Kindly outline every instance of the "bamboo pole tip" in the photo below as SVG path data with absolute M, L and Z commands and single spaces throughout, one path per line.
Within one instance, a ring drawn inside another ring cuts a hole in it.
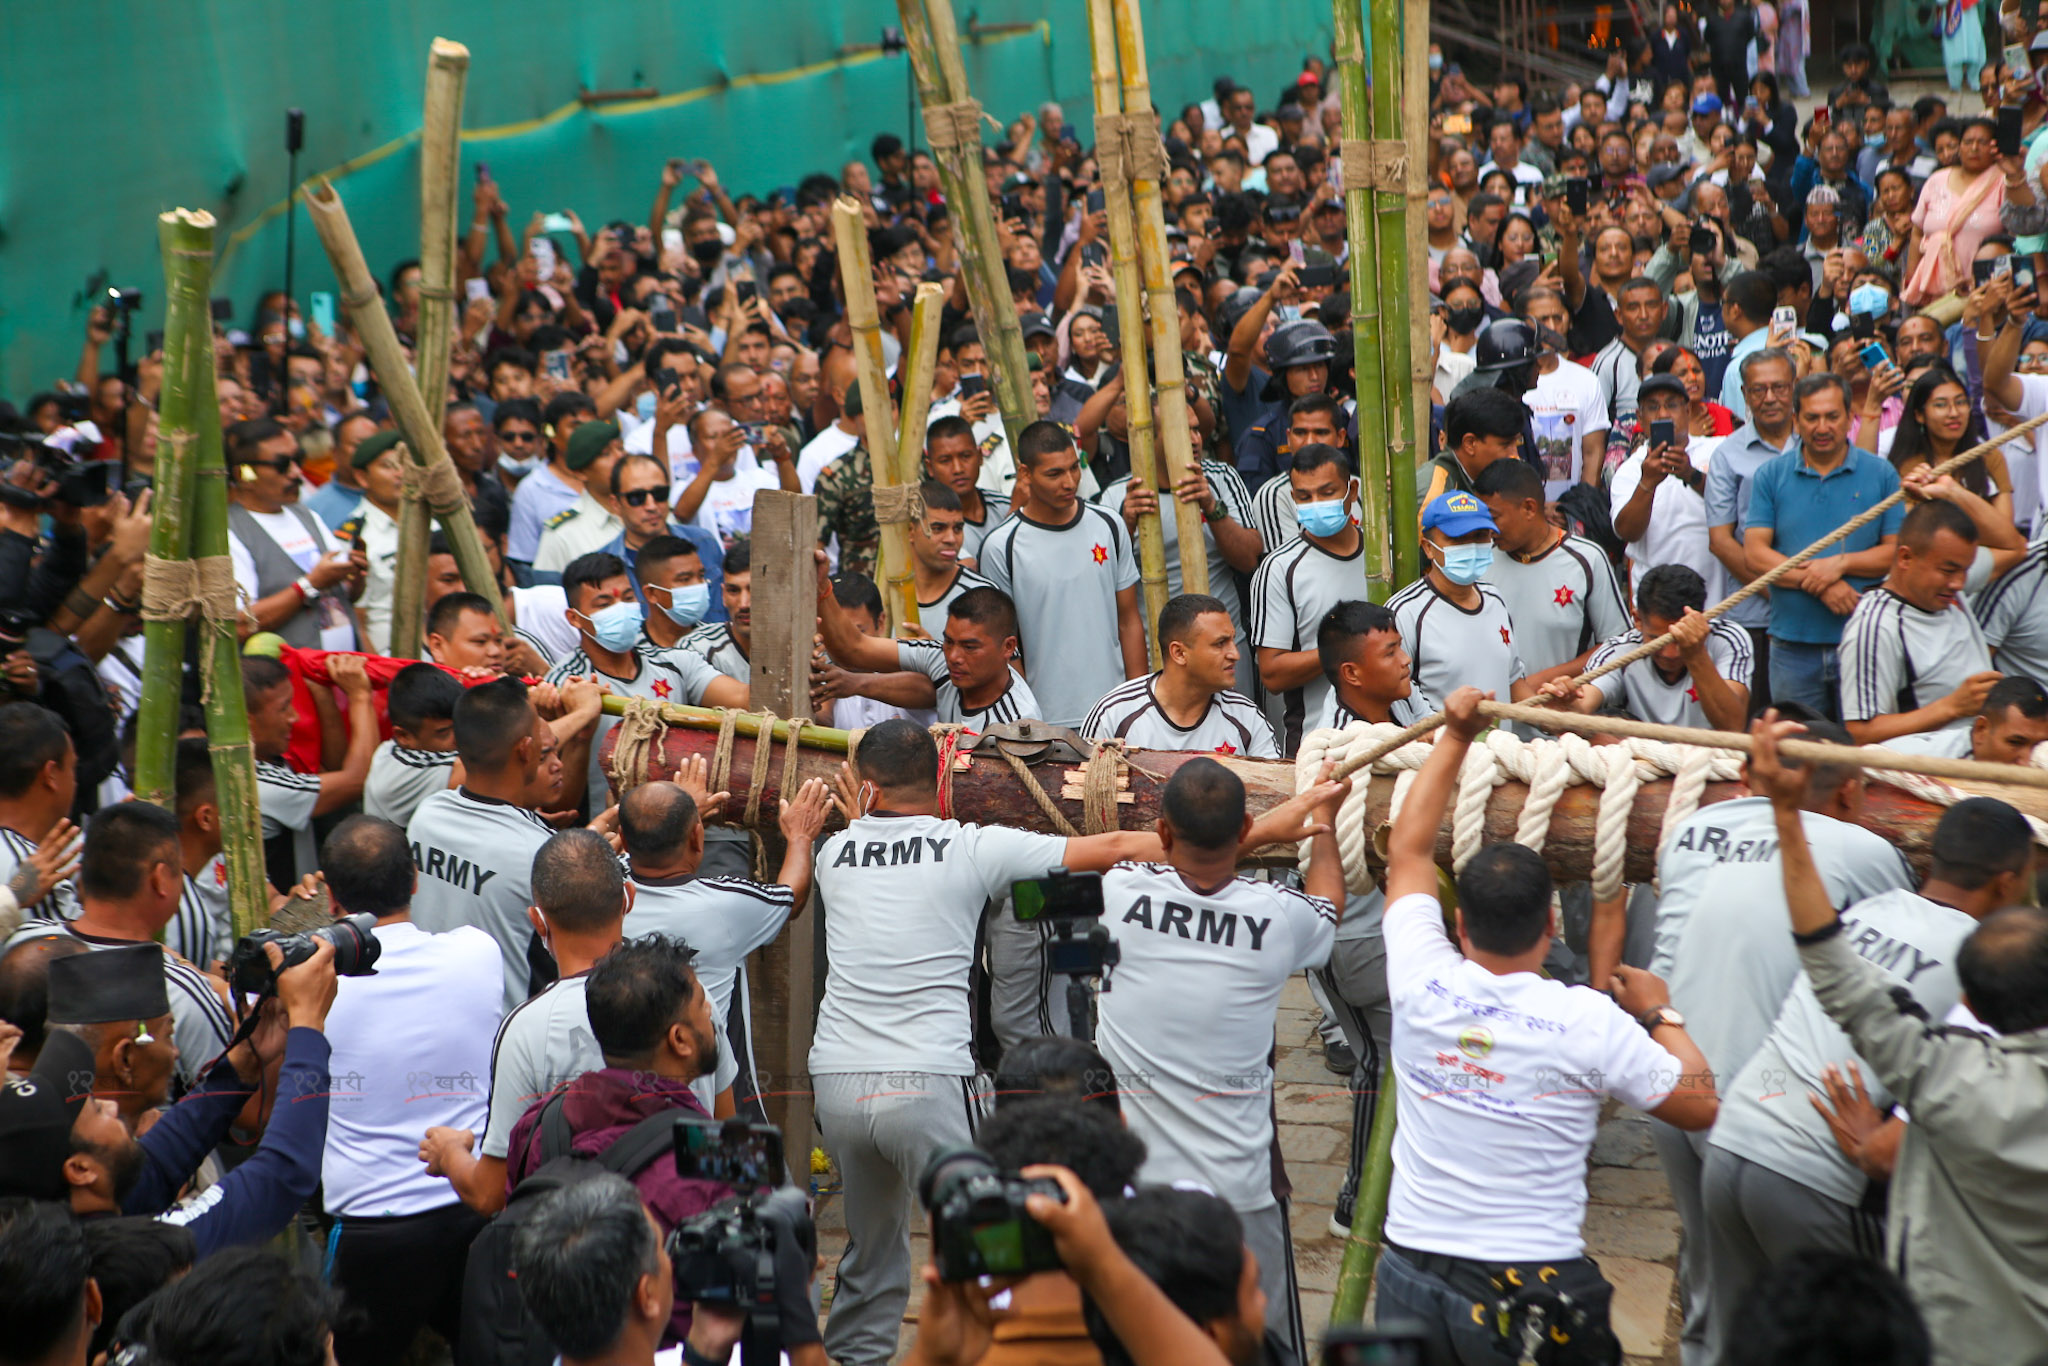
M 859 200 L 851 196 L 843 195 L 835 199 L 833 209 L 835 217 L 843 215 L 864 223 L 864 217 Z
M 200 231 L 213 231 L 217 226 L 217 221 L 211 213 L 203 209 L 190 209 L 179 207 L 160 214 L 160 221 L 164 226 L 172 228 L 187 228 Z
M 468 64 L 470 52 L 467 46 L 457 41 L 436 36 L 432 41 L 430 48 L 430 61 L 440 64 Z
M 945 286 L 939 283 L 930 281 L 922 281 L 917 285 L 914 298 L 914 306 L 923 304 L 928 300 L 942 299 L 946 292 Z

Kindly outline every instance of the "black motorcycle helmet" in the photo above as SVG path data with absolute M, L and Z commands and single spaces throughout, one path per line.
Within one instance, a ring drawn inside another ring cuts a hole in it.
M 1261 395 L 1268 402 L 1286 397 L 1284 373 L 1289 368 L 1320 363 L 1327 365 L 1335 363 L 1338 352 L 1336 340 L 1328 329 L 1319 321 L 1303 318 L 1283 323 L 1270 334 L 1265 347 L 1265 358 L 1270 377 Z
M 1534 386 L 1536 366 L 1544 351 L 1536 329 L 1523 319 L 1509 317 L 1495 320 L 1480 331 L 1475 348 L 1474 385 L 1500 387 L 1519 394 Z

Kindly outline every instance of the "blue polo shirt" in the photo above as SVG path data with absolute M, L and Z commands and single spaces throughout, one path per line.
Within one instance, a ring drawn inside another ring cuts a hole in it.
M 704 622 L 725 622 L 728 618 L 722 597 L 723 546 L 717 535 L 700 527 L 670 520 L 666 533 L 688 541 L 697 548 L 710 592 L 710 602 Z M 600 550 L 617 556 L 625 563 L 635 592 L 650 612 L 661 610 L 643 597 L 637 573 L 637 554 L 627 547 L 623 532 Z
M 1753 477 L 1744 528 L 1773 528 L 1772 546 L 1781 554 L 1794 555 L 1900 488 L 1900 477 L 1887 460 L 1853 446 L 1842 463 L 1824 477 L 1806 463 L 1796 436 L 1784 451 L 1759 467 Z M 1799 590 L 1777 585 L 1771 591 L 1770 636 L 1794 643 L 1838 645 L 1847 618 L 1833 614 L 1818 598 Z M 1828 553 L 1848 553 L 1876 548 L 1883 536 L 1896 535 L 1904 518 L 1904 506 L 1895 506 L 1833 547 Z M 1884 576 L 1850 576 L 1844 580 L 1859 591 L 1866 591 Z

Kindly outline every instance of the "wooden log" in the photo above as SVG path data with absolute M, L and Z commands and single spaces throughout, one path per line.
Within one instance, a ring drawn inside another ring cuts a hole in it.
M 1150 829 L 1158 817 L 1163 787 L 1180 765 L 1196 757 L 1213 757 L 1237 773 L 1246 785 L 1249 809 L 1258 815 L 1293 795 L 1294 769 L 1288 762 L 1138 749 L 1130 752 L 1128 799 L 1117 802 L 1123 829 Z M 994 756 L 974 756 L 952 774 L 949 808 L 956 818 L 1051 833 L 1055 829 L 1010 768 Z M 1590 879 L 1601 789 L 1578 784 L 1566 790 L 1555 811 L 1543 852 L 1554 877 L 1561 881 Z M 1899 848 L 1918 870 L 1925 870 L 1932 831 L 1944 810 L 1881 782 L 1870 782 L 1859 822 Z M 1642 783 L 1628 823 L 1627 880 L 1644 883 L 1652 879 L 1670 780 Z M 689 754 L 713 755 L 716 723 L 709 731 L 672 726 L 650 761 L 650 779 L 666 781 Z M 1512 841 L 1527 795 L 1527 786 L 1513 781 L 1495 788 L 1487 808 L 1484 840 L 1488 843 Z M 1033 774 L 1075 828 L 1082 828 L 1080 765 L 1046 763 Z M 2034 789 L 1958 784 L 2008 802 L 2027 814 L 2048 820 L 2048 794 Z M 777 739 L 761 761 L 768 764 L 760 824 L 772 828 L 787 741 Z M 802 745 L 797 778 L 832 778 L 845 758 L 842 752 Z M 729 788 L 737 794 L 750 790 L 757 742 L 744 734 L 735 740 Z M 1369 788 L 1366 820 L 1373 828 L 1387 820 L 1395 779 L 1375 775 Z M 1750 795 L 1740 782 L 1708 783 L 1701 806 Z M 1453 838 L 1447 818 L 1438 840 L 1438 861 L 1450 865 Z M 1292 850 L 1268 850 L 1268 862 L 1291 863 Z M 717 819 L 736 819 L 738 801 Z

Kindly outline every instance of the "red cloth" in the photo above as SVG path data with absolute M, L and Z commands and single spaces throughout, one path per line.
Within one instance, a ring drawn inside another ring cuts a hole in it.
M 326 662 L 335 652 L 306 649 L 284 645 L 279 657 L 292 676 L 294 715 L 292 739 L 282 759 L 294 771 L 316 774 L 324 771 L 320 721 L 312 691 L 312 686 L 335 687 Z M 373 703 L 377 712 L 380 740 L 390 738 L 391 730 L 384 693 L 397 673 L 416 662 L 379 655 L 359 654 L 373 686 Z M 437 665 L 467 686 L 490 680 L 469 677 L 447 666 Z

